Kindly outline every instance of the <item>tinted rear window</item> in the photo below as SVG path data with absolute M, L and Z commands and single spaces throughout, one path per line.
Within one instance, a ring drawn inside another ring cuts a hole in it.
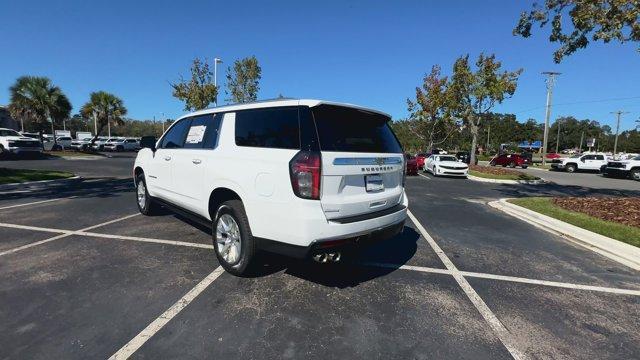
M 236 128 L 235 139 L 237 145 L 242 146 L 273 148 L 296 149 L 300 149 L 300 141 L 298 115 L 298 107 L 282 107 L 280 108 L 269 108 L 240 111 L 236 113 L 235 128 Z
M 358 152 L 387 153 L 402 153 L 401 147 L 388 124 L 389 117 L 372 112 L 351 108 L 329 105 L 322 105 L 311 108 L 316 123 L 321 151 Z

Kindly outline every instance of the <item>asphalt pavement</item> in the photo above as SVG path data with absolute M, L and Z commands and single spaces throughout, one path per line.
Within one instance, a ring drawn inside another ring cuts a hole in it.
M 263 253 L 263 269 L 256 277 L 240 278 L 221 272 L 212 249 L 209 230 L 167 211 L 149 217 L 137 214 L 131 176 L 132 157 L 85 160 L 38 160 L 3 162 L 0 166 L 67 169 L 83 175 L 83 179 L 59 183 L 35 185 L 0 194 L 0 315 L 0 358 L 66 359 L 113 358 L 386 358 L 444 359 L 513 358 L 584 358 L 615 359 L 640 358 L 640 273 L 485 205 L 497 198 L 533 195 L 638 195 L 638 189 L 620 189 L 587 184 L 507 185 L 478 183 L 470 180 L 416 176 L 407 178 L 411 217 L 401 235 L 366 250 L 358 258 L 340 265 L 325 266 Z

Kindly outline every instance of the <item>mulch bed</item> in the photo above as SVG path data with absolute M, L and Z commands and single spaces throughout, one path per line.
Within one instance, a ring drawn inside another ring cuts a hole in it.
M 636 227 L 640 227 L 640 197 L 618 197 L 614 198 L 608 197 L 561 197 L 553 199 L 553 203 L 567 210 L 580 212 L 599 219 Z
M 502 175 L 514 175 L 518 176 L 523 175 L 523 173 L 519 171 L 511 169 L 500 167 L 492 167 L 476 165 L 472 165 L 468 168 L 471 170 L 489 174 Z

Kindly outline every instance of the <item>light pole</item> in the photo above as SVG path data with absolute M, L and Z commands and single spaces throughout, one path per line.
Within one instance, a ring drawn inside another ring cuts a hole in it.
M 545 124 L 543 140 L 543 152 L 542 157 L 543 165 L 546 165 L 546 158 L 548 143 L 548 136 L 549 122 L 551 111 L 552 97 L 553 87 L 555 84 L 556 76 L 562 74 L 558 72 L 552 72 L 548 71 L 541 74 L 547 75 L 546 83 L 547 91 L 546 107 Z
M 164 134 L 165 130 L 165 123 L 164 112 L 161 112 L 161 116 L 162 130 L 162 134 Z
M 217 90 L 217 64 L 219 63 L 223 63 L 223 61 L 219 58 L 215 57 L 217 58 L 214 58 L 214 85 L 216 88 L 216 92 Z M 217 92 L 216 94 L 216 98 L 214 102 L 214 105 L 217 106 Z
M 92 112 L 94 123 L 94 135 L 97 139 L 98 134 L 97 125 L 97 114 L 95 110 Z
M 629 113 L 624 111 L 618 110 L 620 111 L 612 112 L 610 113 L 612 114 L 616 114 L 617 116 L 616 134 L 615 136 L 613 153 L 614 159 L 616 158 L 617 150 L 618 138 L 619 134 L 619 130 L 621 115 L 624 114 Z

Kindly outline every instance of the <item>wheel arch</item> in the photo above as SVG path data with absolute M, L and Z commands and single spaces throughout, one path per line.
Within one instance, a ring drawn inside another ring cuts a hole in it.
M 134 183 L 137 184 L 137 179 L 139 175 L 144 173 L 144 172 L 141 166 L 135 166 L 134 169 L 133 173 L 134 177 Z
M 210 192 L 208 203 L 208 211 L 211 221 L 215 219 L 216 212 L 220 205 L 226 201 L 235 199 L 239 200 L 244 203 L 243 199 L 237 191 L 228 187 L 222 186 L 214 189 Z

